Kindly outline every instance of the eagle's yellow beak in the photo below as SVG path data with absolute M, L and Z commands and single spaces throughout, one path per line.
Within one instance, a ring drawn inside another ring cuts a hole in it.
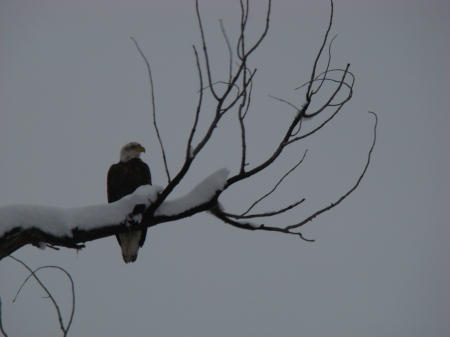
M 145 154 L 145 148 L 142 146 L 137 146 L 135 149 L 135 151 L 140 152 L 144 152 Z

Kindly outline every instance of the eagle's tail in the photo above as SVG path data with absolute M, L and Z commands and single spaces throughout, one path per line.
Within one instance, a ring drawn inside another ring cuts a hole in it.
M 141 229 L 136 231 L 132 231 L 119 234 L 120 244 L 122 249 L 122 253 L 123 259 L 126 263 L 135 262 L 137 258 L 139 248 L 139 244 L 141 237 Z

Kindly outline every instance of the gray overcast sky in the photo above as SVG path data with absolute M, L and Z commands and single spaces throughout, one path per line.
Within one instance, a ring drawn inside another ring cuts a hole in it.
M 81 252 L 63 249 L 59 252 L 26 247 L 13 254 L 31 266 L 58 265 L 69 270 L 76 284 L 76 313 L 70 336 L 373 336 L 396 337 L 447 336 L 450 329 L 449 204 L 449 73 L 450 45 L 448 41 L 450 6 L 448 1 L 402 1 L 336 0 L 332 67 L 344 67 L 349 62 L 356 79 L 354 98 L 330 125 L 286 156 L 269 174 L 230 191 L 222 200 L 228 211 L 240 210 L 273 186 L 273 177 L 282 174 L 308 149 L 307 160 L 265 207 L 267 211 L 305 196 L 305 205 L 283 217 L 280 226 L 295 223 L 335 200 L 353 184 L 362 170 L 372 138 L 373 117 L 366 111 L 376 111 L 379 116 L 378 141 L 371 166 L 359 189 L 338 207 L 303 227 L 304 236 L 318 240 L 311 244 L 294 237 L 271 233 L 254 233 L 232 228 L 205 214 L 152 228 L 135 264 L 124 265 L 115 237 L 92 242 Z M 164 139 L 172 174 L 183 161 L 185 143 L 197 101 L 198 81 L 192 47 L 200 44 L 193 1 L 0 1 L 0 205 L 31 204 L 73 207 L 106 202 L 106 171 L 118 159 L 121 146 L 130 141 L 140 141 L 148 150 L 143 159 L 150 164 L 156 184 L 164 185 L 166 180 L 151 121 L 149 87 L 145 65 L 129 38 L 135 37 L 152 64 L 160 129 Z M 292 90 L 307 81 L 329 17 L 329 1 L 276 0 L 273 4 L 271 31 L 252 62 L 257 69 L 249 130 L 250 162 L 256 164 L 272 146 L 293 110 L 267 97 L 268 93 L 301 105 L 305 93 Z M 0 290 L 4 327 L 10 336 L 47 336 L 60 334 L 53 307 L 33 282 L 27 285 L 15 303 L 11 301 L 28 273 L 11 259 L 0 262 Z M 239 1 L 211 0 L 200 2 L 217 81 L 227 72 L 227 50 L 220 33 L 219 18 L 223 19 L 231 39 L 235 38 L 239 14 Z M 237 170 L 236 123 L 230 116 L 185 181 L 175 193 L 178 197 L 220 166 Z M 69 283 L 62 276 L 51 270 L 40 274 L 68 314 Z M 249 40 L 263 29 L 265 1 L 252 1 Z

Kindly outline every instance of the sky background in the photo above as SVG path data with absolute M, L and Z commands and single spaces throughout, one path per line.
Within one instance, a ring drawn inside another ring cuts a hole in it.
M 76 313 L 69 336 L 377 336 L 392 337 L 447 336 L 450 330 L 449 201 L 449 131 L 450 45 L 448 41 L 450 4 L 447 0 L 402 1 L 336 0 L 332 35 L 339 34 L 333 45 L 332 68 L 344 68 L 348 62 L 356 78 L 354 97 L 325 129 L 284 154 L 268 173 L 227 191 L 221 200 L 226 210 L 239 213 L 267 191 L 309 149 L 304 163 L 258 211 L 275 209 L 304 197 L 306 202 L 274 223 L 283 227 L 297 222 L 335 201 L 352 186 L 364 167 L 373 134 L 374 119 L 367 111 L 376 111 L 379 117 L 378 138 L 371 165 L 359 188 L 340 205 L 301 228 L 304 236 L 317 241 L 311 244 L 285 234 L 238 230 L 206 214 L 150 228 L 136 264 L 124 265 L 115 237 L 89 242 L 81 252 L 24 247 L 13 254 L 34 269 L 48 264 L 63 267 L 72 275 L 76 289 Z M 106 174 L 110 165 L 118 161 L 120 148 L 127 142 L 138 141 L 148 149 L 142 158 L 151 166 L 154 184 L 165 185 L 166 177 L 152 123 L 147 70 L 129 36 L 135 37 L 152 65 L 158 121 L 173 176 L 184 160 L 185 145 L 195 112 L 199 86 L 192 45 L 201 46 L 193 1 L 47 1 L 0 1 L 0 205 L 35 204 L 72 208 L 106 202 Z M 252 59 L 251 66 L 258 68 L 248 120 L 250 165 L 260 163 L 273 148 L 295 111 L 267 95 L 277 96 L 300 106 L 304 101 L 304 91 L 293 90 L 309 79 L 311 68 L 329 20 L 329 1 L 275 0 L 273 5 L 269 35 Z M 3 324 L 9 336 L 60 336 L 55 310 L 33 280 L 25 286 L 15 303 L 11 302 L 28 272 L 10 258 L 0 261 L 0 290 Z M 236 173 L 240 159 L 236 114 L 229 114 L 172 198 L 183 195 L 209 174 L 224 166 Z M 215 81 L 227 79 L 228 51 L 220 31 L 219 19 L 223 19 L 230 39 L 235 42 L 240 14 L 238 1 L 212 0 L 200 2 Z M 39 274 L 59 302 L 64 315 L 68 317 L 70 286 L 62 274 L 52 270 Z M 265 1 L 252 1 L 250 11 L 249 42 L 264 28 Z M 206 101 L 200 126 L 207 123 L 213 111 Z M 311 120 L 304 127 L 311 128 L 319 122 Z

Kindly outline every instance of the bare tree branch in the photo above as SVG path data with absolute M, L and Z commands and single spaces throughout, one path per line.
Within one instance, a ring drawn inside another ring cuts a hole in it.
M 340 92 L 342 86 L 345 80 L 345 78 L 348 72 L 348 68 L 350 67 L 350 64 L 347 64 L 347 66 L 342 77 L 341 81 L 340 81 L 338 86 L 334 92 L 330 97 L 326 103 L 319 109 L 315 112 L 310 114 L 306 114 L 305 112 L 304 116 L 306 118 L 311 118 L 317 115 L 328 107 L 338 93 L 339 92 Z M 350 96 L 344 102 L 344 103 L 350 99 L 352 97 Z M 314 92 L 317 93 L 317 92 L 318 91 Z
M 244 120 L 248 112 L 250 106 L 251 100 L 251 95 L 253 86 L 252 85 L 253 82 L 251 78 L 249 81 L 248 92 L 247 91 L 247 86 L 244 86 L 244 90 L 241 99 L 241 103 L 238 109 L 238 116 L 241 133 L 241 158 L 240 173 L 243 173 L 245 171 L 247 151 L 246 137 L 246 133 Z M 247 81 L 246 77 L 244 72 L 243 82 L 246 83 Z
M 283 99 L 270 95 L 267 96 L 269 97 L 282 102 L 287 104 L 292 107 L 298 112 L 302 111 L 301 110 L 301 108 L 296 107 L 296 106 L 289 102 Z
M 220 24 L 222 33 L 226 42 L 229 53 L 229 82 L 231 82 L 233 70 L 233 54 L 230 42 L 223 23 L 223 20 L 220 20 Z
M 263 230 L 261 231 L 277 232 L 294 235 L 298 236 L 305 241 L 314 242 L 314 240 L 305 239 L 300 232 L 293 232 L 284 228 L 275 227 L 269 226 L 265 226 L 264 224 L 258 225 L 253 224 L 249 222 L 244 223 L 233 220 L 229 218 L 217 207 L 210 210 L 210 213 L 219 219 L 223 221 L 228 224 L 238 228 L 243 229 L 254 231 Z
M 197 127 L 203 99 L 203 78 L 200 63 L 198 54 L 196 49 L 195 46 L 193 46 L 199 78 L 200 87 L 199 94 L 199 98 L 195 115 L 194 123 L 191 130 L 188 141 L 187 146 L 186 160 L 187 160 L 191 157 L 192 153 L 192 143 L 195 132 Z
M 2 320 L 2 307 L 1 296 L 0 299 L 0 333 L 1 331 L 4 337 L 8 337 L 8 336 L 5 331 L 3 327 Z
M 249 213 L 252 208 L 254 207 L 263 200 L 272 194 L 286 177 L 296 169 L 303 161 L 306 155 L 307 151 L 308 150 L 306 150 L 303 156 L 297 164 L 289 170 L 286 174 L 282 176 L 276 185 L 266 194 L 259 199 L 254 202 L 242 215 L 241 217 Z M 295 204 L 298 205 L 299 203 Z
M 151 69 L 150 65 L 145 55 L 142 51 L 139 45 L 136 40 L 132 37 L 131 38 L 139 52 L 141 56 L 144 60 L 146 64 L 147 67 L 150 84 L 151 89 L 152 107 L 153 122 L 154 126 L 160 146 L 162 154 L 165 170 L 169 184 L 171 180 L 169 171 L 167 161 L 163 144 L 159 131 L 156 120 L 156 110 L 155 103 L 154 88 Z
M 331 41 L 329 45 L 329 51 L 328 60 L 327 64 L 326 69 L 323 73 L 324 74 L 323 79 L 320 84 L 318 88 L 314 91 L 312 91 L 312 95 L 315 94 L 320 91 L 321 88 L 327 75 L 331 60 L 331 47 L 333 42 L 337 36 L 336 34 Z
M 242 5 L 242 1 L 241 0 L 242 13 L 241 36 L 238 42 L 238 51 L 241 44 L 242 52 L 241 58 L 244 64 L 247 57 L 251 54 L 257 49 L 268 33 L 270 20 L 271 10 L 271 5 L 272 1 L 270 0 L 268 2 L 268 6 L 266 18 L 266 22 L 265 27 L 263 32 L 260 36 L 257 42 L 247 51 L 245 51 L 245 47 L 244 43 L 245 39 L 245 27 L 247 22 L 249 10 L 249 4 L 247 0 L 246 10 Z
M 313 219 L 320 214 L 329 210 L 333 208 L 339 204 L 351 194 L 359 185 L 361 181 L 365 175 L 369 166 L 371 160 L 371 156 L 375 146 L 376 142 L 376 133 L 378 121 L 378 117 L 376 113 L 368 111 L 375 116 L 375 124 L 373 130 L 374 134 L 373 141 L 372 145 L 369 151 L 367 161 L 363 171 L 359 177 L 355 185 L 351 189 L 335 202 L 324 208 L 316 212 L 304 220 L 294 225 L 288 226 L 284 229 L 290 230 L 302 226 Z
M 326 77 L 326 74 L 333 72 L 343 72 L 346 70 L 342 69 L 331 69 L 326 71 L 325 71 L 316 76 L 313 81 L 315 82 L 318 81 L 322 81 L 322 76 L 324 76 L 323 79 L 326 80 L 332 80 L 337 83 L 338 83 L 342 82 L 329 78 Z M 349 71 L 347 71 L 347 74 L 351 76 L 352 80 L 351 84 L 346 83 L 348 82 L 343 82 L 343 85 L 348 87 L 348 89 L 352 90 L 355 80 L 355 76 Z M 297 90 L 305 86 L 310 84 L 310 80 L 302 85 L 293 90 Z
M 288 206 L 276 211 L 267 212 L 263 213 L 247 215 L 244 214 L 238 215 L 233 214 L 225 212 L 221 212 L 227 217 L 229 217 L 237 219 L 248 219 L 252 218 L 269 217 L 273 216 L 278 215 L 292 209 L 305 201 L 304 197 L 303 199 L 299 200 Z
M 198 0 L 196 0 L 196 11 L 201 35 L 202 45 L 204 55 L 205 59 L 207 74 L 209 85 L 210 90 L 212 95 L 213 95 L 216 100 L 219 100 L 219 96 L 216 93 L 213 87 L 212 83 L 213 83 L 211 74 L 211 70 L 210 66 L 209 59 L 206 42 L 201 17 L 199 10 L 199 7 Z
M 56 266 L 45 266 L 37 268 L 35 271 L 31 270 L 24 262 L 16 258 L 9 254 L 9 257 L 24 266 L 31 274 L 25 279 L 15 296 L 13 301 L 14 303 L 23 287 L 31 276 L 35 279 L 41 287 L 46 293 L 48 297 L 51 301 L 57 312 L 58 319 L 60 326 L 60 328 L 63 332 L 63 337 L 67 336 L 69 330 L 72 323 L 75 309 L 75 294 L 74 283 L 72 278 L 70 274 L 64 269 L 60 267 Z M 42 269 L 49 269 L 51 268 L 60 270 L 66 274 L 69 279 L 71 283 L 72 301 L 72 308 L 68 324 L 65 327 L 63 320 L 61 311 L 55 299 L 47 288 L 37 276 L 36 272 Z M 1 251 L 0 254 L 4 254 Z
M 332 26 L 334 11 L 334 5 L 332 0 L 330 0 L 331 4 L 331 8 L 330 19 L 328 27 L 321 47 L 316 57 L 313 67 L 311 75 L 311 79 L 306 93 L 306 100 L 309 104 L 313 95 L 318 92 L 313 92 L 311 89 L 313 80 L 315 77 L 316 69 L 323 50 L 326 44 L 328 37 L 330 31 Z

